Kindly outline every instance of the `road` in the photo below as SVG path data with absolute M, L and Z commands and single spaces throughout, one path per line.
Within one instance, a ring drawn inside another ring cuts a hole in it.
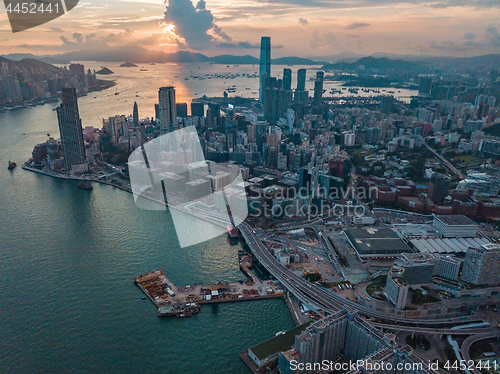
M 472 345 L 473 344 L 478 341 L 491 338 L 499 338 L 500 336 L 500 331 L 494 331 L 492 332 L 484 333 L 480 333 L 473 335 L 469 337 L 462 343 L 461 348 L 461 353 L 462 357 L 465 362 L 469 362 L 469 360 L 471 360 L 469 352 Z M 470 371 L 474 373 L 478 373 L 478 371 L 472 368 L 471 369 Z
M 435 150 L 429 146 L 426 142 L 426 139 L 424 139 L 424 143 L 425 147 L 433 153 L 441 162 L 459 178 L 461 179 L 465 179 L 466 177 L 464 174 L 457 169 L 446 159 Z
M 409 326 L 426 326 L 431 327 L 435 325 L 441 325 L 450 324 L 450 328 L 465 321 L 459 317 L 454 318 L 436 319 L 429 318 L 423 319 L 416 319 L 396 316 L 394 312 L 390 313 L 383 313 L 375 311 L 368 307 L 346 299 L 339 295 L 324 288 L 311 283 L 295 274 L 280 264 L 268 250 L 256 235 L 252 227 L 244 221 L 239 227 L 242 234 L 254 255 L 259 261 L 278 281 L 301 301 L 319 310 L 327 311 L 331 313 L 344 309 L 352 313 L 357 311 L 360 314 L 392 324 L 399 324 Z M 469 319 L 468 317 L 467 322 L 476 321 L 483 321 L 476 318 Z M 443 333 L 452 330 L 443 329 Z

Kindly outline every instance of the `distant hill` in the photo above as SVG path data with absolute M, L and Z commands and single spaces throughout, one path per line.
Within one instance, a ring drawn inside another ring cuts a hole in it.
M 12 53 L 14 54 L 2 55 L 2 57 L 3 57 L 13 61 L 20 61 L 24 59 L 35 59 L 39 61 L 42 61 L 49 64 L 67 64 L 71 61 L 56 56 L 60 56 L 61 55 L 49 56 L 36 56 L 32 54 L 28 53 Z
M 126 61 L 130 64 L 144 63 L 187 62 L 210 62 L 218 64 L 259 64 L 259 58 L 250 55 L 238 56 L 227 54 L 210 57 L 200 53 L 185 51 L 180 51 L 172 53 L 167 53 L 160 51 L 152 51 L 136 46 L 118 46 L 114 47 L 108 46 L 103 46 L 95 48 L 69 52 L 56 55 L 44 56 L 36 56 L 29 54 L 13 54 L 11 59 L 34 58 L 48 63 L 67 64 L 73 61 L 121 62 Z M 291 56 L 279 58 L 272 60 L 273 64 L 292 65 L 320 65 L 324 63 L 305 58 Z
M 259 64 L 259 58 L 248 55 L 241 56 L 227 55 L 218 55 L 220 56 L 208 57 L 208 58 L 211 62 L 219 64 Z
M 32 58 L 26 58 L 19 60 L 15 61 L 4 57 L 0 57 L 0 63 L 4 62 L 8 64 L 12 67 L 17 67 L 26 69 L 30 69 L 32 68 L 45 70 L 52 73 L 56 73 L 60 71 L 61 68 L 52 65 L 36 59 Z M 25 54 L 28 55 L 30 54 Z
M 96 72 L 96 74 L 105 75 L 110 75 L 115 73 L 109 69 L 110 68 L 104 67 L 102 69 Z
M 486 55 L 469 57 L 428 57 L 421 60 L 423 61 L 430 62 L 436 65 L 445 66 L 455 66 L 464 68 L 479 69 L 493 70 L 497 70 L 500 65 L 500 54 L 490 54 Z
M 321 65 L 325 64 L 325 61 L 315 61 L 310 59 L 292 56 L 290 57 L 285 57 L 274 59 L 272 59 L 272 63 L 279 65 Z
M 444 68 L 455 67 L 463 69 L 470 69 L 497 70 L 500 65 L 500 54 L 494 54 L 470 57 L 443 57 L 408 55 L 392 55 L 380 53 L 354 60 L 356 54 L 344 52 L 338 55 L 322 56 L 316 56 L 309 58 L 305 58 L 293 56 L 277 58 L 272 60 L 272 64 L 289 65 L 322 65 L 323 70 L 342 70 L 346 71 L 358 69 L 362 65 L 366 69 L 387 69 L 406 70 L 417 69 L 424 70 L 432 68 Z M 200 53 L 185 51 L 180 51 L 172 53 L 167 53 L 160 51 L 153 51 L 137 46 L 105 46 L 63 53 L 55 55 L 35 56 L 31 54 L 22 53 L 3 55 L 10 60 L 17 61 L 25 59 L 34 59 L 51 64 L 68 64 L 73 61 L 123 62 L 127 61 L 133 64 L 174 62 L 178 63 L 199 62 L 210 62 L 218 64 L 250 64 L 255 65 L 259 64 L 259 57 L 250 55 L 238 56 L 227 54 L 210 57 Z M 324 63 L 338 57 L 343 59 L 335 63 Z
M 354 62 L 350 63 L 344 62 L 340 62 L 332 64 L 327 64 L 323 65 L 322 69 L 327 70 L 352 70 L 360 68 L 362 66 L 366 69 L 413 69 L 419 66 L 417 63 L 401 60 L 392 60 L 385 57 L 376 58 L 371 56 L 367 56 L 359 59 Z
M 137 67 L 139 66 L 131 62 L 127 61 L 127 62 L 121 64 L 120 67 Z

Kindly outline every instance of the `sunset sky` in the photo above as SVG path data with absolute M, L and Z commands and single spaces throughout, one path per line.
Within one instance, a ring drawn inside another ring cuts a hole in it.
M 36 55 L 56 54 L 71 51 L 111 46 L 140 46 L 147 49 L 174 52 L 181 49 L 201 52 L 210 56 L 221 54 L 250 55 L 259 56 L 258 45 L 261 36 L 270 36 L 272 40 L 272 57 L 295 56 L 325 56 L 348 52 L 365 55 L 381 52 L 395 54 L 465 56 L 500 53 L 500 0 L 486 0 L 401 1 L 393 0 L 241 0 L 235 1 L 213 0 L 171 0 L 166 3 L 156 0 L 89 0 L 81 0 L 76 8 L 60 18 L 38 27 L 14 34 L 12 33 L 4 6 L 0 4 L 0 54 L 17 53 L 32 53 Z

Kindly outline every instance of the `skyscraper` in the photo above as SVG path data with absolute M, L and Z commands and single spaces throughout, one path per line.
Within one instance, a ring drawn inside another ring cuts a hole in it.
M 324 72 L 320 71 L 316 73 L 316 78 L 314 86 L 314 105 L 320 105 L 322 101 L 323 87 Z
M 138 107 L 137 102 L 134 102 L 133 111 L 133 124 L 134 128 L 136 128 L 140 125 L 139 124 Z
M 299 103 L 307 104 L 308 100 L 308 91 L 305 90 L 306 73 L 306 69 L 300 69 L 298 70 L 297 79 L 297 88 L 294 93 L 294 102 Z
M 440 173 L 433 173 L 431 176 L 430 182 L 428 186 L 427 197 L 433 201 L 436 204 L 440 205 L 444 203 L 444 200 L 448 194 L 449 186 L 450 182 L 447 177 Z
M 297 79 L 297 90 L 302 91 L 306 90 L 305 89 L 306 73 L 306 69 L 300 69 L 298 70 Z
M 66 171 L 70 171 L 75 165 L 81 165 L 85 164 L 85 148 L 84 144 L 82 126 L 78 108 L 76 90 L 75 88 L 63 88 L 61 93 L 62 101 L 61 105 L 57 109 L 57 113 L 63 154 Z
M 287 68 L 284 68 L 283 71 L 283 88 L 286 90 L 291 90 L 291 69 Z
M 188 114 L 187 109 L 187 103 L 177 103 L 176 105 L 177 115 L 179 117 L 183 117 L 181 118 L 187 117 Z
M 202 102 L 192 102 L 191 105 L 191 116 L 196 117 L 194 116 L 200 117 L 204 117 L 204 103 Z
M 464 282 L 477 285 L 482 284 L 488 284 L 492 285 L 500 283 L 499 260 L 500 262 L 500 246 L 497 244 L 486 244 L 478 248 L 470 248 L 467 250 L 461 277 L 461 281 Z
M 381 97 L 380 108 L 380 112 L 386 114 L 390 114 L 392 109 L 394 98 L 392 95 L 384 95 Z
M 177 115 L 175 99 L 175 88 L 171 86 L 166 87 L 161 87 L 158 92 L 159 102 L 159 115 L 160 125 L 165 129 L 163 130 L 172 131 L 174 128 L 176 123 Z
M 260 61 L 259 76 L 259 100 L 262 104 L 264 101 L 265 87 L 266 79 L 271 76 L 271 37 L 262 37 L 261 40 Z

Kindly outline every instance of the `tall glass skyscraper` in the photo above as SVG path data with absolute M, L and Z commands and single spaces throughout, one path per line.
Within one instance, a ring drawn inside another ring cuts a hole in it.
M 271 37 L 261 37 L 260 63 L 259 76 L 259 100 L 262 104 L 264 102 L 264 98 L 266 79 L 271 76 Z
M 133 125 L 135 128 L 139 127 L 139 122 L 138 107 L 137 102 L 134 102 L 133 111 Z
M 74 165 L 81 165 L 85 164 L 86 158 L 81 119 L 80 120 L 77 99 L 76 88 L 63 88 L 61 93 L 62 103 L 57 109 L 58 122 L 59 126 L 62 149 L 66 171 L 70 171 Z

